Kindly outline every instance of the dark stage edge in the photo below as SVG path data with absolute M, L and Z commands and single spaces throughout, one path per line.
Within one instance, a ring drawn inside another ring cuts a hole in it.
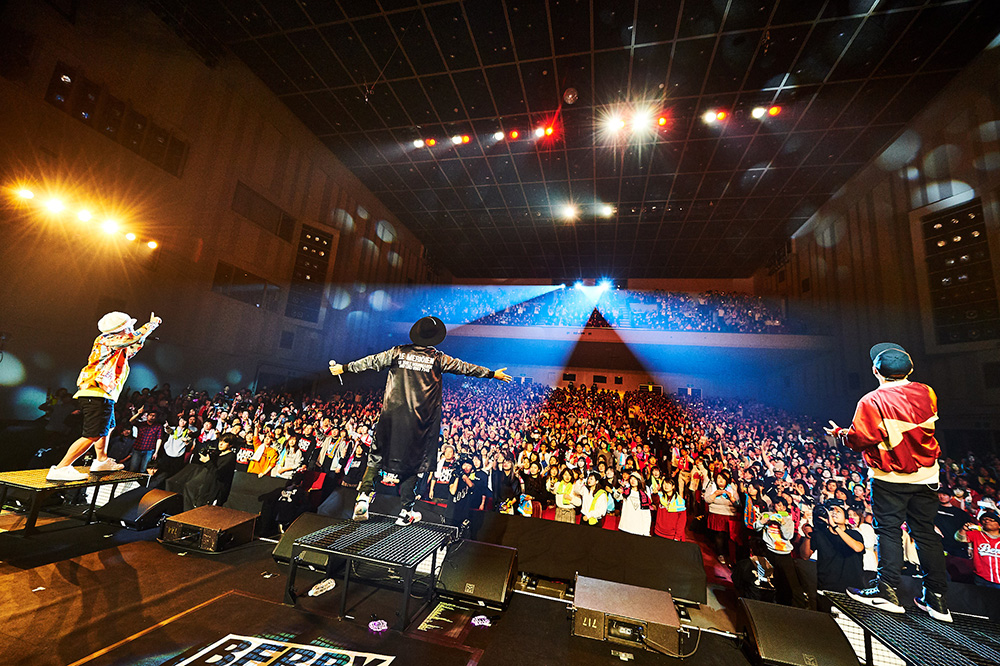
M 572 636 L 566 601 L 515 594 L 506 612 L 454 610 L 443 620 L 431 622 L 442 630 L 421 631 L 427 615 L 441 610 L 433 603 L 402 632 L 390 630 L 381 635 L 369 634 L 368 623 L 373 615 L 393 623 L 401 593 L 397 590 L 373 587 L 358 580 L 352 582 L 348 599 L 348 619 L 337 619 L 341 586 L 317 598 L 303 596 L 295 609 L 281 604 L 288 568 L 271 559 L 273 544 L 260 541 L 214 556 L 174 552 L 151 540 L 119 545 L 27 569 L 9 567 L 2 571 L 0 590 L 0 663 L 63 666 L 70 664 L 165 664 L 182 654 L 232 634 L 242 636 L 287 632 L 286 642 L 305 643 L 317 638 L 327 643 L 354 646 L 356 651 L 399 656 L 393 663 L 438 666 L 457 664 L 496 666 L 548 664 L 611 665 L 621 663 L 611 650 L 633 653 L 635 664 L 667 663 L 674 660 L 644 651 Z M 747 664 L 734 641 L 705 633 L 698 652 L 687 664 Z M 491 627 L 476 627 L 469 621 L 478 612 L 486 612 L 495 624 Z M 320 574 L 304 571 L 301 575 L 303 591 L 320 578 Z M 82 527 L 64 533 L 67 541 L 87 530 Z M 692 650 L 694 640 L 684 640 L 682 650 Z M 405 652 L 385 648 L 401 644 Z
M 366 662 L 373 666 L 388 663 L 418 666 L 505 666 L 566 665 L 595 666 L 622 663 L 614 651 L 630 653 L 634 664 L 658 664 L 680 661 L 639 649 L 570 636 L 571 623 L 564 603 L 516 594 L 507 612 L 490 614 L 493 627 L 474 627 L 468 620 L 480 611 L 474 609 L 451 615 L 466 626 L 451 626 L 448 634 L 421 631 L 424 624 L 419 617 L 406 632 L 386 631 L 378 634 L 367 629 L 367 617 L 341 620 L 331 616 L 291 608 L 277 602 L 237 592 L 230 592 L 183 612 L 75 663 L 97 666 L 127 664 L 176 666 L 187 664 L 200 666 L 222 649 L 222 645 L 237 643 L 246 638 L 393 657 L 392 663 L 372 657 Z M 749 664 L 733 641 L 705 633 L 696 654 L 683 663 L 695 665 L 734 665 Z M 687 652 L 694 648 L 695 635 L 682 645 Z M 448 627 L 448 621 L 426 623 Z M 330 664 L 342 663 L 330 658 Z
M 826 592 L 829 600 L 866 631 L 876 636 L 891 651 L 909 664 L 917 666 L 995 666 L 1000 663 L 1000 626 L 986 618 L 952 612 L 954 622 L 945 623 L 932 619 L 924 611 L 908 605 L 904 614 L 895 614 L 875 609 L 852 599 L 844 594 Z

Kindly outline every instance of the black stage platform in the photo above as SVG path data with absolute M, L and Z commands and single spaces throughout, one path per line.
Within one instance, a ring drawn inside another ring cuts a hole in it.
M 56 530 L 75 521 L 64 520 L 42 528 L 67 541 L 80 540 L 74 549 L 57 548 L 56 539 L 19 539 L 5 543 L 21 545 L 17 565 L 0 561 L 0 663 L 63 666 L 70 664 L 227 664 L 217 650 L 248 657 L 241 664 L 263 663 L 246 655 L 271 655 L 273 663 L 441 666 L 534 666 L 538 665 L 611 666 L 626 658 L 638 665 L 681 662 L 643 649 L 573 636 L 568 600 L 516 593 L 505 612 L 435 600 L 403 630 L 376 631 L 369 623 L 393 626 L 402 591 L 355 578 L 347 590 L 342 585 L 318 597 L 300 596 L 294 608 L 282 604 L 290 567 L 272 560 L 273 542 L 259 541 L 211 556 L 190 552 L 175 552 L 153 541 L 122 543 L 114 532 L 84 528 Z M 913 611 L 900 618 L 856 608 L 841 598 L 830 596 L 845 613 L 876 633 L 913 664 L 964 666 L 1000 663 L 1000 641 L 994 624 L 960 615 L 954 625 L 943 625 Z M 693 653 L 686 664 L 740 666 L 749 663 L 736 639 L 689 628 L 680 643 L 680 653 Z M 325 575 L 300 567 L 297 583 L 307 589 Z M 809 637 L 795 635 L 795 627 L 780 626 L 778 633 L 805 644 Z M 414 586 L 414 599 L 425 600 L 429 585 Z M 343 592 L 345 612 L 339 611 Z
M 988 618 L 953 612 L 953 624 L 943 623 L 931 618 L 924 612 L 910 605 L 904 614 L 887 613 L 858 602 L 843 594 L 827 592 L 826 597 L 852 620 L 863 628 L 865 633 L 867 660 L 869 666 L 873 663 L 870 642 L 872 635 L 878 637 L 885 646 L 910 666 L 994 666 L 1000 663 L 1000 626 Z
M 177 664 L 227 639 L 250 650 L 260 648 L 261 639 L 291 644 L 281 649 L 314 651 L 316 657 L 302 663 L 344 663 L 335 648 L 353 653 L 396 657 L 392 663 L 419 666 L 577 664 L 584 666 L 620 664 L 613 651 L 633 654 L 635 664 L 671 663 L 670 659 L 645 651 L 572 636 L 567 601 L 515 594 L 505 612 L 434 602 L 402 631 L 370 632 L 369 622 L 381 618 L 391 627 L 399 604 L 400 590 L 376 587 L 355 579 L 348 590 L 346 616 L 338 620 L 341 588 L 317 597 L 301 596 L 295 608 L 281 604 L 289 568 L 272 560 L 273 543 L 260 541 L 212 556 L 191 552 L 177 553 L 153 541 L 126 543 L 99 550 L 100 543 L 114 543 L 114 535 L 88 533 L 87 529 L 62 530 L 65 539 L 85 538 L 79 549 L 91 552 L 26 569 L 0 564 L 0 613 L 6 620 L 0 628 L 0 663 L 63 666 L 70 664 Z M 733 640 L 705 633 L 691 664 L 747 664 L 746 660 Z M 308 587 L 323 577 L 321 573 L 299 569 L 299 584 Z M 383 658 L 375 656 L 348 663 L 377 666 Z M 482 613 L 494 623 L 487 628 L 472 621 Z M 310 644 L 331 647 L 321 656 Z M 693 639 L 680 645 L 685 652 L 695 647 Z
M 309 613 L 244 593 L 231 592 L 210 600 L 77 662 L 96 666 L 118 664 L 160 664 L 172 666 L 205 666 L 219 662 L 222 655 L 246 658 L 248 664 L 257 664 L 284 654 L 276 663 L 329 664 L 460 666 L 531 666 L 548 665 L 611 666 L 625 659 L 637 665 L 671 663 L 675 660 L 638 649 L 570 636 L 571 625 L 564 603 L 517 594 L 506 612 L 492 616 L 492 627 L 478 626 L 469 621 L 479 611 L 457 612 L 452 604 L 444 604 L 452 620 L 415 622 L 407 632 L 370 630 L 367 617 L 341 621 L 325 614 L 330 608 L 319 608 Z M 694 656 L 683 662 L 695 666 L 719 665 L 740 666 L 749 663 L 734 641 L 706 634 Z M 691 652 L 694 640 L 682 646 Z M 452 626 L 458 619 L 464 626 Z

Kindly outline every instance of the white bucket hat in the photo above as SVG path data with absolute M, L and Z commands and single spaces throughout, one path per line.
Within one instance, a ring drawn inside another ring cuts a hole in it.
M 127 327 L 135 324 L 137 320 L 122 312 L 114 311 L 105 315 L 99 320 L 98 325 L 99 330 L 104 334 L 112 333 L 120 331 Z

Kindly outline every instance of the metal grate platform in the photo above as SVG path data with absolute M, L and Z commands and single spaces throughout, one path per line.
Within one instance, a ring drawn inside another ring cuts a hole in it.
M 75 467 L 77 471 L 90 474 L 87 478 L 79 481 L 68 481 L 50 482 L 45 479 L 50 469 L 20 470 L 0 473 L 0 485 L 21 489 L 30 490 L 73 489 L 133 481 L 144 481 L 148 479 L 148 475 L 121 470 L 113 472 L 97 473 L 89 473 L 89 467 Z
M 144 483 L 148 479 L 148 475 L 121 470 L 113 472 L 90 473 L 88 467 L 76 467 L 77 470 L 88 474 L 88 478 L 77 481 L 51 482 L 46 480 L 49 469 L 20 470 L 0 473 L 0 508 L 6 501 L 8 492 L 11 488 L 28 491 L 31 495 L 29 512 L 21 535 L 26 536 L 36 531 L 36 523 L 42 500 L 58 491 L 92 488 L 136 482 Z M 91 493 L 89 509 L 86 515 L 86 522 L 90 523 L 99 494 L 95 491 Z
M 843 594 L 826 592 L 826 596 L 834 605 L 866 631 L 876 637 L 905 662 L 913 666 L 994 666 L 1000 663 L 1000 627 L 985 618 L 955 613 L 951 624 L 936 621 L 915 607 L 908 607 L 906 614 L 892 614 L 858 602 Z
M 453 526 L 425 523 L 402 526 L 395 524 L 395 517 L 371 513 L 367 521 L 356 522 L 351 520 L 340 519 L 316 531 L 298 538 L 293 542 L 288 580 L 285 591 L 285 604 L 294 605 L 298 596 L 294 586 L 300 558 L 304 550 L 327 555 L 327 575 L 331 576 L 333 564 L 338 558 L 346 560 L 341 596 L 340 615 L 346 615 L 346 599 L 352 570 L 356 564 L 399 571 L 392 575 L 402 582 L 402 598 L 398 616 L 397 629 L 404 630 L 410 620 L 409 602 L 413 582 L 418 567 L 430 559 L 430 582 L 427 590 L 434 590 L 437 571 L 437 558 L 441 549 L 458 538 L 458 529 Z
M 364 522 L 345 521 L 340 524 L 330 525 L 296 540 L 297 544 L 313 549 L 320 549 L 342 555 L 356 556 L 388 565 L 411 567 L 418 565 L 453 537 L 454 528 L 429 525 L 396 526 L 393 519 L 373 518 Z

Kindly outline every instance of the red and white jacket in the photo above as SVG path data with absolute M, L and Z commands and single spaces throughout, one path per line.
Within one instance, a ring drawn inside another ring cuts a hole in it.
M 932 388 L 923 384 L 904 380 L 884 384 L 862 397 L 859 402 L 850 428 L 840 429 L 833 434 L 845 437 L 850 448 L 861 453 L 874 478 L 887 482 L 932 484 L 938 482 L 940 447 L 934 435 L 937 418 L 937 397 Z

